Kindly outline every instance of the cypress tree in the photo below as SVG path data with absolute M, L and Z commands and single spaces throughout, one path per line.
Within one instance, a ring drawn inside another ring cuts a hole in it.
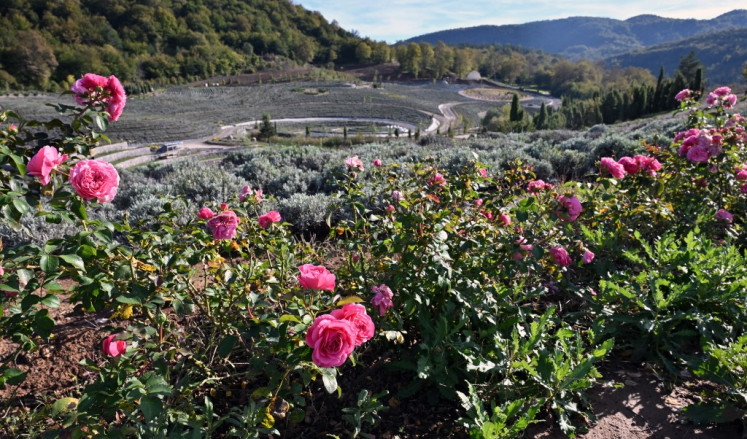
M 513 97 L 510 109 L 510 116 L 509 118 L 511 122 L 520 122 L 523 118 L 523 111 L 520 104 L 518 94 L 514 94 Z
M 546 129 L 548 124 L 548 114 L 546 105 L 543 101 L 539 112 L 537 116 L 533 121 L 536 129 L 541 130 Z
M 662 95 L 664 92 L 664 71 L 663 64 L 660 68 L 659 76 L 658 77 L 657 82 L 652 101 L 652 111 L 657 112 L 662 110 L 661 103 L 662 105 Z

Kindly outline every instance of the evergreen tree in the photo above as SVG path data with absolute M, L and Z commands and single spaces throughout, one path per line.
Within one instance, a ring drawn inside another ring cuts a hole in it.
M 509 120 L 512 122 L 521 122 L 523 119 L 523 110 L 521 107 L 518 94 L 514 94 L 513 97 L 510 110 L 510 115 Z
M 702 92 L 704 89 L 703 68 L 701 67 L 696 71 L 696 75 L 695 76 L 694 81 L 691 85 L 691 90 L 696 91 Z
M 545 105 L 544 100 L 541 105 L 540 110 L 537 116 L 533 120 L 534 125 L 537 130 L 543 130 L 547 128 L 548 124 L 548 114 L 546 105 Z
M 651 112 L 657 112 L 662 110 L 662 96 L 665 90 L 663 87 L 664 85 L 664 70 L 662 65 L 660 69 L 654 94 L 652 101 L 652 105 Z
M 694 89 L 695 81 L 698 70 L 703 68 L 703 64 L 699 60 L 694 50 L 681 59 L 678 67 L 677 72 L 681 73 L 685 80 L 686 88 Z
M 263 114 L 258 136 L 258 138 L 269 141 L 275 133 L 275 131 L 271 122 L 270 114 Z

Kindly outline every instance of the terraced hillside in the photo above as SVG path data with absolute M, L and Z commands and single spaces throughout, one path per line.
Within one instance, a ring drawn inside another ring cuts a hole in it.
M 108 134 L 114 141 L 143 142 L 160 142 L 211 137 L 218 133 L 220 126 L 258 120 L 266 113 L 273 118 L 338 117 L 381 118 L 405 122 L 426 129 L 431 123 L 431 116 L 440 114 L 439 105 L 449 102 L 458 103 L 457 112 L 470 120 L 475 127 L 480 113 L 496 107 L 496 103 L 477 101 L 457 94 L 468 86 L 428 82 L 416 84 L 385 84 L 381 89 L 359 84 L 318 82 L 304 83 L 299 82 L 242 87 L 208 87 L 200 88 L 174 87 L 143 97 L 131 97 L 127 103 L 127 110 L 118 122 L 111 125 Z M 55 110 L 43 104 L 52 101 L 73 103 L 68 95 L 40 95 L 34 96 L 0 96 L 0 106 L 17 111 L 25 118 L 41 118 L 53 116 Z

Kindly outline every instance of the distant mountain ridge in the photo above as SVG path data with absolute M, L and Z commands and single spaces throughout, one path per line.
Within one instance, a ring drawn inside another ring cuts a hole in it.
M 634 51 L 610 57 L 605 60 L 610 64 L 623 66 L 634 66 L 646 68 L 656 73 L 662 65 L 666 74 L 671 76 L 677 68 L 681 57 L 691 51 L 695 51 L 699 59 L 705 67 L 707 85 L 712 86 L 731 83 L 739 80 L 743 64 L 747 59 L 747 27 L 739 29 L 730 29 L 719 32 L 698 35 L 677 41 L 659 44 Z
M 488 25 L 439 31 L 410 38 L 406 42 L 426 42 L 434 45 L 439 41 L 452 45 L 478 45 L 501 44 L 517 45 L 557 54 L 573 59 L 600 59 L 660 44 L 667 43 L 700 35 L 737 28 L 747 28 L 747 9 L 737 9 L 708 20 L 667 18 L 654 15 L 639 15 L 626 20 L 592 17 L 571 17 L 562 19 L 539 21 L 516 25 Z

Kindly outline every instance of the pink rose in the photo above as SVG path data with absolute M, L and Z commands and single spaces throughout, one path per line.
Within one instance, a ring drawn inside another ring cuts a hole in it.
M 582 259 L 583 263 L 587 264 L 591 263 L 594 259 L 595 255 L 594 253 L 587 249 L 585 249 L 585 251 L 582 257 Z
M 681 140 L 692 136 L 696 136 L 699 134 L 700 130 L 696 128 L 693 128 L 686 131 L 683 131 L 677 134 L 674 139 L 674 142 L 677 142 Z
M 259 217 L 258 220 L 260 227 L 265 228 L 269 227 L 272 223 L 281 221 L 282 219 L 280 214 L 276 211 L 271 211 Z
M 393 201 L 399 203 L 404 197 L 402 193 L 396 190 L 392 192 L 392 197 Z
M 479 207 L 483 205 L 484 202 L 483 199 L 477 199 L 475 202 L 475 206 Z
M 14 291 L 4 291 L 6 297 L 8 298 L 12 298 L 17 296 L 18 294 L 18 292 Z
M 359 156 L 355 156 L 345 160 L 346 169 L 350 171 L 351 170 L 355 171 L 356 170 L 364 171 L 364 167 L 362 161 L 357 157 Z
M 375 295 L 371 301 L 371 303 L 379 308 L 380 315 L 383 316 L 393 305 L 392 298 L 393 294 L 390 288 L 386 284 L 382 284 L 379 286 L 373 286 L 372 291 Z
M 709 93 L 709 94 L 706 99 L 706 102 L 708 106 L 714 106 L 714 105 L 718 99 L 718 96 L 714 93 Z
M 567 266 L 571 264 L 571 259 L 566 250 L 562 246 L 553 247 L 549 252 L 552 258 L 554 259 L 555 263 L 561 266 Z
M 304 288 L 320 290 L 333 291 L 335 287 L 335 275 L 330 272 L 323 266 L 317 266 L 310 264 L 305 264 L 299 267 L 300 273 L 297 278 L 301 286 Z
M 508 214 L 504 213 L 500 213 L 502 214 L 498 217 L 498 222 L 502 224 L 503 226 L 507 226 L 511 224 L 511 220 Z
M 0 276 L 3 276 L 4 274 L 4 269 L 1 265 L 0 267 Z
M 624 169 L 627 174 L 637 174 L 639 171 L 639 166 L 637 162 L 634 158 L 628 157 L 623 157 L 618 160 L 619 164 L 623 166 Z
M 120 117 L 126 103 L 126 94 L 124 88 L 116 77 L 112 75 L 108 78 L 91 73 L 87 73 L 73 84 L 71 89 L 74 93 L 74 98 L 79 105 L 87 105 L 91 102 L 98 102 L 104 105 L 109 114 L 108 121 L 116 121 Z
M 608 157 L 603 157 L 600 161 L 602 167 L 608 171 L 613 178 L 623 178 L 625 175 L 625 171 L 624 167 L 613 159 Z
M 527 191 L 531 193 L 534 193 L 539 192 L 545 190 L 551 190 L 553 186 L 552 185 L 552 184 L 547 183 L 540 179 L 541 180 L 536 180 L 529 183 L 527 187 Z
M 199 212 L 198 217 L 202 219 L 209 219 L 216 215 L 212 210 L 207 207 L 202 207 Z
M 636 155 L 634 158 L 640 170 L 644 171 L 651 176 L 657 176 L 657 171 L 661 170 L 662 166 L 660 162 L 656 158 L 652 157 L 648 157 L 639 155 Z
M 723 87 L 716 88 L 713 92 L 716 96 L 721 97 L 727 96 L 727 95 L 731 93 L 731 91 L 730 87 L 726 86 L 721 86 Z
M 122 354 L 126 351 L 127 346 L 126 341 L 122 340 L 113 340 L 119 334 L 112 334 L 104 340 L 102 344 L 104 352 L 107 356 L 116 357 Z
M 740 181 L 744 181 L 747 180 L 747 170 L 741 170 L 737 173 L 736 178 L 736 179 Z
M 339 366 L 343 364 L 354 350 L 355 346 L 357 330 L 350 321 L 337 319 L 333 316 L 328 314 L 317 316 L 306 334 L 306 344 L 313 349 L 312 356 L 312 360 L 317 366 L 326 368 Z
M 718 220 L 723 221 L 727 223 L 732 223 L 733 221 L 733 215 L 729 212 L 723 209 L 719 209 L 715 215 L 715 218 Z
M 211 230 L 214 239 L 218 240 L 229 239 L 233 239 L 236 234 L 236 230 L 238 226 L 240 219 L 232 210 L 225 210 L 210 219 L 207 223 L 207 225 Z
M 747 194 L 747 184 L 743 184 L 740 189 L 740 192 L 743 194 Z
M 388 205 L 386 208 L 387 212 L 391 212 L 390 213 L 395 211 L 395 207 L 392 205 Z
M 31 159 L 27 166 L 27 173 L 38 178 L 42 185 L 47 185 L 50 181 L 50 174 L 54 169 L 68 158 L 67 154 L 60 155 L 56 148 L 48 145 L 41 148 Z
M 484 210 L 484 209 L 480 211 L 481 214 L 489 220 L 493 220 L 494 217 L 492 211 L 486 210 Z
M 110 163 L 97 159 L 92 160 L 84 160 L 79 162 L 70 170 L 69 177 L 69 181 L 78 195 L 87 200 L 97 199 L 99 203 L 109 202 L 116 196 L 119 183 L 119 176 L 115 168 Z
M 580 202 L 576 196 L 570 196 L 562 195 L 558 197 L 558 201 L 566 210 L 565 214 L 560 212 L 556 213 L 563 219 L 569 221 L 575 221 L 578 217 L 582 211 L 582 206 Z
M 688 160 L 695 163 L 700 163 L 707 162 L 710 157 L 710 153 L 708 148 L 700 146 L 696 146 L 688 150 L 686 155 Z
M 675 95 L 675 100 L 679 101 L 680 102 L 691 97 L 691 90 L 687 89 L 684 89 L 680 91 Z
M 382 166 L 382 162 L 381 160 L 377 158 L 377 159 L 373 160 L 375 161 L 373 162 L 375 167 L 380 167 Z
M 375 331 L 375 327 L 371 317 L 367 315 L 365 307 L 357 303 L 345 304 L 341 309 L 334 310 L 330 313 L 333 317 L 351 322 L 356 331 L 355 346 L 359 346 L 373 337 Z
M 225 211 L 228 210 L 228 206 L 227 203 L 223 202 L 225 203 L 221 203 L 220 208 L 221 211 Z
M 486 178 L 487 178 L 488 174 L 486 169 L 479 169 L 478 171 L 481 177 Z
M 446 181 L 444 177 L 441 173 L 436 173 L 435 175 L 428 179 L 428 182 L 427 182 L 429 186 L 444 186 L 446 185 Z
M 723 98 L 723 104 L 724 108 L 730 109 L 733 108 L 737 101 L 737 96 L 733 94 L 730 94 Z

